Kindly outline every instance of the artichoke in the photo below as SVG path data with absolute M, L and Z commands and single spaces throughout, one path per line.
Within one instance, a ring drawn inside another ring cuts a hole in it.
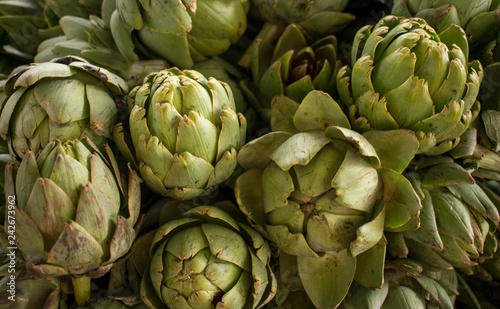
M 284 253 L 296 256 L 300 281 L 314 305 L 320 308 L 331 308 L 337 306 L 345 296 L 353 279 L 370 288 L 380 288 L 383 281 L 382 272 L 385 254 L 384 229 L 397 230 L 415 229 L 418 225 L 418 213 L 421 207 L 419 199 L 409 182 L 400 174 L 416 153 L 418 143 L 412 131 L 370 132 L 364 136 L 351 130 L 347 119 L 336 102 L 328 95 L 319 91 L 311 91 L 300 104 L 282 96 L 273 104 L 271 124 L 273 131 L 249 143 L 241 149 L 238 155 L 239 164 L 247 171 L 236 179 L 235 195 L 241 211 L 246 214 L 252 226 L 272 241 Z
M 141 297 L 150 308 L 211 308 L 261 308 L 275 296 L 277 283 L 269 264 L 271 253 L 269 246 L 262 236 L 248 226 L 234 220 L 229 214 L 217 207 L 209 206 L 199 206 L 184 213 L 181 218 L 169 222 L 161 226 L 154 235 L 151 248 L 151 263 L 141 283 Z
M 310 44 L 301 28 L 296 25 L 289 25 L 273 47 L 264 40 L 257 40 L 254 45 L 252 56 L 252 77 L 255 85 L 257 98 L 249 85 L 245 87 L 248 96 L 253 97 L 253 101 L 259 102 L 259 111 L 263 119 L 270 122 L 271 102 L 275 96 L 284 94 L 297 102 L 301 102 L 309 92 L 316 89 L 324 91 L 335 97 L 336 91 L 336 75 L 341 65 L 337 58 L 337 39 L 332 35 L 326 36 Z
M 246 7 L 245 0 L 169 0 L 165 1 L 161 0 L 143 1 L 104 0 L 102 17 L 111 30 L 119 50 L 128 61 L 137 61 L 137 55 L 134 50 L 135 44 L 140 49 L 152 52 L 165 59 L 176 66 L 185 69 L 191 68 L 195 62 L 207 59 L 207 57 L 219 55 L 228 49 L 230 45 L 236 43 L 246 30 Z
M 468 47 L 465 32 L 454 24 L 438 35 L 424 20 L 417 18 L 407 19 L 387 15 L 374 26 L 366 26 L 357 32 L 352 52 L 352 72 L 347 66 L 341 69 L 337 77 L 338 91 L 343 103 L 349 108 L 351 120 L 355 129 L 365 131 L 372 129 L 379 130 L 388 130 L 400 128 L 410 129 L 416 132 L 420 143 L 419 153 L 441 154 L 453 148 L 472 121 L 479 114 L 479 104 L 476 100 L 483 74 L 482 65 L 477 61 L 468 63 Z
M 7 165 L 5 190 L 7 195 L 16 196 L 16 245 L 27 263 L 28 269 L 35 277 L 72 276 L 76 299 L 81 304 L 86 303 L 90 295 L 90 278 L 102 276 L 129 251 L 135 236 L 134 226 L 139 216 L 140 202 L 140 180 L 134 171 L 130 172 L 128 178 L 124 177 L 117 168 L 117 163 L 108 146 L 104 147 L 106 157 L 88 138 L 82 141 L 76 140 L 63 143 L 57 140 L 50 142 L 38 156 L 29 150 L 19 167 L 12 164 Z
M 236 158 L 237 152 L 244 143 L 246 134 L 246 119 L 240 114 L 235 112 L 235 105 L 232 93 L 228 85 L 213 78 L 207 79 L 196 71 L 173 68 L 149 75 L 142 86 L 134 88 L 127 97 L 131 109 L 129 122 L 132 147 L 127 146 L 127 138 L 120 124 L 115 127 L 114 139 L 122 154 L 138 169 L 149 188 L 159 194 L 179 199 L 190 199 L 203 194 L 208 194 L 216 189 L 217 185 L 227 180 L 236 168 L 237 162 Z
M 21 160 L 29 149 L 36 154 L 55 137 L 63 141 L 88 136 L 98 147 L 102 146 L 110 136 L 117 119 L 117 109 L 115 101 L 128 90 L 127 86 L 121 78 L 101 68 L 90 64 L 84 60 L 76 57 L 63 57 L 46 63 L 34 64 L 12 76 L 7 82 L 4 89 L 7 98 L 3 104 L 0 116 L 0 135 L 7 140 L 10 152 L 14 158 Z
M 471 174 L 450 158 L 442 156 L 422 160 L 416 167 L 417 172 L 408 173 L 406 177 L 411 180 L 422 199 L 421 222 L 420 229 L 413 231 L 406 231 L 399 235 L 392 235 L 390 239 L 403 236 L 405 246 L 409 256 L 431 269 L 447 269 L 456 268 L 467 272 L 484 258 L 491 256 L 497 249 L 497 240 L 493 228 L 498 228 L 500 222 L 498 196 L 496 200 L 492 200 L 490 194 L 480 184 L 476 183 Z

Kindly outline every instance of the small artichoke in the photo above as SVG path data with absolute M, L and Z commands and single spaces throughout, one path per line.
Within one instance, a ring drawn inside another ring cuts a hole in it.
M 141 290 L 141 297 L 150 308 L 165 308 L 165 304 L 170 308 L 261 308 L 273 298 L 276 292 L 277 281 L 269 265 L 271 254 L 269 246 L 260 234 L 246 225 L 236 221 L 227 213 L 219 208 L 211 206 L 199 206 L 184 213 L 181 218 L 166 223 L 157 230 L 152 242 L 151 251 L 151 263 L 142 281 Z
M 354 128 L 360 131 L 404 128 L 416 131 L 420 144 L 419 152 L 430 154 L 441 154 L 455 147 L 459 139 L 479 113 L 479 104 L 476 100 L 483 74 L 482 65 L 477 61 L 468 63 L 468 48 L 466 34 L 460 27 L 453 25 L 438 35 L 424 20 L 417 18 L 406 19 L 394 16 L 386 16 L 379 21 L 377 25 L 364 27 L 357 32 L 351 56 L 353 65 L 352 72 L 347 66 L 341 69 L 337 77 L 338 91 L 343 103 L 350 109 L 350 116 Z
M 243 115 L 236 113 L 233 95 L 228 85 L 213 78 L 207 79 L 196 71 L 173 68 L 151 74 L 144 80 L 144 84 L 133 89 L 127 98 L 131 111 L 129 123 L 132 147 L 127 146 L 122 124 L 117 125 L 114 132 L 114 139 L 123 154 L 140 172 L 147 185 L 156 193 L 178 199 L 190 199 L 203 194 L 207 194 L 216 189 L 217 185 L 228 179 L 237 166 L 236 154 L 244 143 L 246 134 L 246 121 Z
M 112 131 L 117 119 L 117 108 L 115 100 L 127 91 L 128 87 L 122 79 L 104 69 L 90 64 L 85 60 L 75 57 L 64 57 L 45 63 L 34 64 L 10 77 L 6 83 L 4 90 L 7 97 L 3 103 L 0 118 L 0 135 L 7 140 L 10 151 L 13 157 L 19 160 L 23 158 L 28 150 L 37 153 L 54 138 L 64 141 L 89 136 L 97 146 L 101 146 L 111 137 Z
M 111 30 L 119 50 L 126 59 L 134 61 L 138 59 L 134 50 L 134 46 L 154 53 L 167 60 L 174 65 L 184 69 L 190 69 L 195 62 L 207 59 L 207 57 L 219 55 L 227 50 L 231 44 L 236 43 L 246 30 L 246 7 L 245 0 L 157 0 L 146 1 L 130 0 L 115 0 L 103 0 L 103 19 Z
M 257 91 L 252 91 L 250 85 L 245 87 L 247 95 L 253 97 L 253 101 L 259 102 L 259 112 L 264 120 L 270 122 L 271 102 L 275 96 L 283 94 L 300 103 L 311 90 L 321 90 L 333 96 L 336 94 L 336 75 L 341 66 L 337 56 L 337 39 L 332 35 L 326 36 L 312 43 L 309 42 L 307 34 L 297 25 L 289 25 L 279 38 L 274 46 L 263 40 L 257 40 L 253 46 L 252 59 L 252 78 Z
M 5 190 L 7 195 L 16 196 L 16 245 L 27 263 L 28 270 L 37 277 L 46 277 L 72 275 L 77 301 L 84 304 L 90 295 L 90 277 L 99 277 L 103 275 L 128 252 L 135 237 L 134 226 L 139 216 L 140 204 L 140 179 L 133 170 L 128 177 L 124 177 L 117 168 L 117 163 L 108 146 L 104 147 L 106 156 L 100 152 L 89 139 L 64 142 L 55 140 L 48 144 L 38 156 L 29 150 L 19 167 L 12 164 L 7 165 Z

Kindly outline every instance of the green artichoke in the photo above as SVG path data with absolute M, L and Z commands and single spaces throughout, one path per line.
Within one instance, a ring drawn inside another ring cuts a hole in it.
M 341 69 L 337 77 L 338 91 L 343 103 L 350 109 L 350 116 L 354 128 L 362 132 L 373 129 L 378 130 L 388 130 L 400 128 L 410 129 L 416 132 L 420 143 L 419 153 L 440 154 L 453 148 L 472 121 L 479 114 L 479 104 L 476 100 L 483 74 L 482 65 L 477 61 L 468 63 L 468 47 L 465 32 L 454 24 L 438 35 L 424 20 L 417 18 L 407 19 L 387 15 L 374 26 L 366 26 L 357 32 L 352 52 L 352 73 L 348 66 Z
M 348 0 L 319 0 L 315 1 L 305 0 L 252 0 L 253 5 L 256 7 L 262 20 L 272 23 L 284 22 L 288 24 L 298 24 L 305 29 L 309 34 L 324 36 L 324 35 L 338 32 L 355 19 L 354 15 L 342 12 L 348 3 Z
M 142 86 L 134 88 L 127 97 L 131 110 L 129 123 L 132 146 L 128 146 L 122 125 L 117 125 L 114 132 L 114 139 L 122 154 L 138 169 L 149 188 L 159 194 L 179 199 L 190 199 L 203 194 L 208 194 L 216 189 L 217 185 L 227 180 L 236 168 L 237 163 L 236 154 L 244 143 L 246 134 L 246 119 L 235 111 L 235 105 L 232 93 L 228 85 L 213 78 L 207 79 L 196 71 L 173 68 L 147 76 Z
M 7 195 L 16 196 L 16 245 L 27 263 L 28 269 L 35 277 L 72 276 L 77 301 L 81 304 L 87 302 L 90 295 L 90 277 L 99 277 L 103 275 L 128 252 L 135 237 L 134 225 L 138 219 L 141 201 L 140 192 L 140 179 L 133 170 L 126 178 L 117 168 L 117 163 L 109 147 L 104 146 L 106 156 L 99 151 L 88 138 L 81 141 L 76 140 L 63 143 L 57 140 L 50 142 L 38 156 L 29 150 L 19 167 L 12 164 L 7 165 L 5 190 Z
M 95 16 L 91 16 L 87 19 L 73 16 L 65 16 L 60 19 L 59 23 L 64 34 L 44 41 L 38 46 L 38 51 L 34 61 L 38 63 L 47 62 L 54 58 L 69 56 L 78 56 L 97 66 L 107 69 L 123 78 L 131 88 L 141 84 L 143 79 L 150 73 L 159 71 L 168 67 L 168 64 L 163 60 L 140 60 L 131 62 L 124 58 L 119 52 L 111 34 L 110 29 L 106 27 L 102 19 Z
M 299 104 L 285 97 L 278 97 L 273 106 L 271 123 L 273 131 L 249 143 L 240 150 L 237 161 L 247 171 L 236 179 L 235 195 L 241 211 L 246 214 L 252 226 L 272 241 L 282 252 L 296 256 L 300 280 L 306 292 L 316 307 L 331 308 L 337 306 L 345 296 L 353 279 L 370 288 L 380 288 L 383 282 L 382 272 L 385 255 L 384 229 L 395 230 L 417 229 L 420 201 L 410 183 L 400 174 L 416 153 L 419 145 L 413 132 L 405 130 L 370 132 L 364 136 L 351 130 L 347 119 L 336 102 L 328 95 L 319 91 L 313 91 Z
M 263 40 L 257 40 L 254 45 L 252 56 L 252 78 L 257 91 L 253 91 L 251 85 L 245 86 L 247 96 L 252 97 L 254 102 L 258 102 L 259 112 L 265 121 L 270 122 L 271 102 L 275 96 L 283 94 L 300 103 L 309 92 L 316 89 L 324 91 L 335 97 L 336 91 L 336 75 L 341 65 L 337 55 L 337 40 L 332 34 L 310 44 L 306 38 L 306 35 L 298 25 L 290 25 L 285 30 L 274 46 Z
M 238 41 L 246 29 L 246 7 L 245 0 L 153 0 L 149 1 L 127 0 L 104 0 L 102 16 L 111 31 L 119 50 L 128 61 L 137 61 L 137 56 L 134 50 L 135 45 L 139 49 L 154 53 L 178 67 L 185 69 L 191 68 L 195 62 L 207 59 L 207 57 L 219 55 L 228 49 L 230 45 Z
M 408 251 L 409 256 L 431 269 L 448 269 L 457 268 L 463 271 L 468 271 L 484 258 L 491 256 L 497 249 L 497 241 L 493 227 L 498 228 L 500 219 L 498 208 L 500 206 L 499 199 L 490 199 L 491 195 L 480 184 L 476 183 L 471 174 L 450 158 L 445 156 L 423 159 L 416 167 L 417 172 L 408 173 L 406 177 L 411 180 L 422 199 L 421 224 L 419 230 L 402 232 L 406 249 L 396 251 Z M 398 237 L 401 239 L 401 235 L 395 235 L 390 238 Z
M 64 141 L 89 136 L 97 146 L 102 146 L 111 135 L 117 119 L 117 109 L 115 101 L 128 90 L 127 86 L 121 78 L 101 68 L 90 64 L 84 60 L 76 57 L 63 57 L 47 63 L 34 64 L 12 76 L 7 82 L 4 89 L 7 98 L 3 103 L 0 118 L 0 135 L 7 140 L 10 152 L 17 159 L 22 159 L 28 150 L 37 153 L 54 138 Z
M 155 233 L 150 251 L 151 263 L 141 283 L 141 297 L 150 308 L 211 308 L 261 308 L 273 298 L 276 292 L 277 281 L 269 265 L 271 254 L 269 246 L 260 234 L 246 225 L 236 221 L 227 213 L 217 207 L 209 206 L 199 206 L 184 213 L 182 218 L 171 221 L 161 226 Z

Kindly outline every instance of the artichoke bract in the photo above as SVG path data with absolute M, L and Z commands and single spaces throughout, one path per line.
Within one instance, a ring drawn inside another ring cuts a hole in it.
M 64 57 L 45 63 L 34 64 L 12 76 L 6 83 L 4 90 L 7 97 L 3 103 L 0 118 L 0 135 L 7 140 L 10 151 L 13 157 L 19 160 L 23 158 L 28 150 L 37 153 L 54 138 L 64 141 L 88 136 L 99 147 L 103 145 L 112 134 L 113 128 L 117 120 L 117 111 L 116 100 L 129 89 L 121 78 L 102 68 L 90 64 L 85 60 L 75 57 Z
M 113 0 L 104 0 L 102 16 L 104 20 L 110 28 L 119 50 L 126 59 L 137 60 L 137 55 L 134 50 L 135 46 L 154 53 L 167 60 L 174 65 L 184 69 L 190 69 L 195 62 L 207 59 L 207 57 L 219 55 L 227 50 L 231 44 L 236 43 L 245 31 L 247 25 L 245 0 L 169 0 L 133 1 Z
M 29 150 L 19 167 L 10 163 L 6 168 L 5 193 L 16 197 L 16 244 L 27 263 L 28 270 L 37 277 L 44 277 L 72 275 L 77 300 L 84 304 L 90 296 L 90 277 L 99 277 L 103 275 L 128 252 L 136 235 L 134 228 L 139 215 L 141 201 L 140 180 L 134 171 L 129 172 L 129 177 L 119 172 L 113 153 L 106 144 L 104 148 L 106 156 L 98 150 L 89 139 L 64 142 L 55 140 L 48 144 L 38 156 Z
M 416 153 L 419 145 L 413 132 L 405 130 L 370 132 L 364 136 L 350 129 L 349 121 L 336 102 L 328 95 L 319 91 L 311 91 L 300 104 L 282 96 L 273 104 L 271 124 L 274 131 L 246 144 L 238 154 L 238 162 L 247 171 L 236 179 L 235 195 L 241 211 L 246 214 L 252 226 L 276 244 L 282 252 L 296 256 L 299 275 L 305 290 L 315 305 L 320 308 L 331 308 L 337 306 L 345 296 L 354 278 L 360 283 L 371 288 L 380 288 L 383 281 L 382 274 L 385 252 L 384 229 L 406 230 L 418 228 L 418 213 L 421 207 L 419 199 L 408 181 L 400 174 Z M 355 275 L 359 268 L 372 275 Z
M 200 206 L 185 212 L 180 219 L 171 221 L 163 225 L 157 230 L 153 240 L 150 253 L 152 258 L 149 268 L 142 280 L 141 289 L 141 297 L 150 308 L 163 308 L 161 302 L 172 308 L 261 308 L 275 296 L 277 283 L 269 264 L 271 252 L 268 244 L 260 234 L 246 225 L 236 221 L 227 213 L 219 208 L 211 206 Z
M 338 91 L 343 103 L 350 109 L 350 116 L 354 128 L 359 131 L 376 130 L 388 130 L 400 128 L 410 129 L 416 132 L 420 143 L 419 151 L 428 154 L 441 154 L 456 146 L 459 139 L 479 113 L 479 104 L 476 99 L 483 74 L 482 66 L 477 60 L 468 64 L 468 48 L 466 34 L 460 27 L 453 25 L 438 35 L 424 20 L 417 18 L 406 19 L 387 15 L 374 26 L 366 26 L 359 30 L 356 35 L 351 56 L 353 65 L 352 72 L 347 66 L 341 69 L 337 77 Z
M 114 132 L 114 139 L 122 154 L 139 169 L 146 184 L 156 193 L 178 199 L 190 199 L 203 194 L 207 194 L 216 189 L 217 185 L 228 179 L 237 166 L 237 152 L 244 143 L 246 134 L 246 121 L 243 115 L 236 113 L 233 95 L 228 85 L 213 78 L 207 79 L 196 71 L 173 68 L 151 74 L 144 80 L 144 84 L 133 89 L 127 98 L 131 108 L 129 123 L 133 152 L 127 145 L 122 125 L 117 125 Z

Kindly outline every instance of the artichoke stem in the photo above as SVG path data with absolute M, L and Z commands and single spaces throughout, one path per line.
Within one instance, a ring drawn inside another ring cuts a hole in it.
M 73 287 L 75 299 L 77 303 L 79 306 L 87 304 L 90 300 L 91 292 L 91 278 L 86 276 L 82 276 L 84 277 L 76 278 L 72 278 Z
M 279 23 L 275 24 L 266 22 L 258 34 L 254 39 L 241 58 L 238 64 L 246 68 L 250 68 L 251 67 L 253 47 L 257 40 L 261 40 L 266 42 L 272 45 L 276 39 L 281 35 L 285 27 L 285 23 Z

